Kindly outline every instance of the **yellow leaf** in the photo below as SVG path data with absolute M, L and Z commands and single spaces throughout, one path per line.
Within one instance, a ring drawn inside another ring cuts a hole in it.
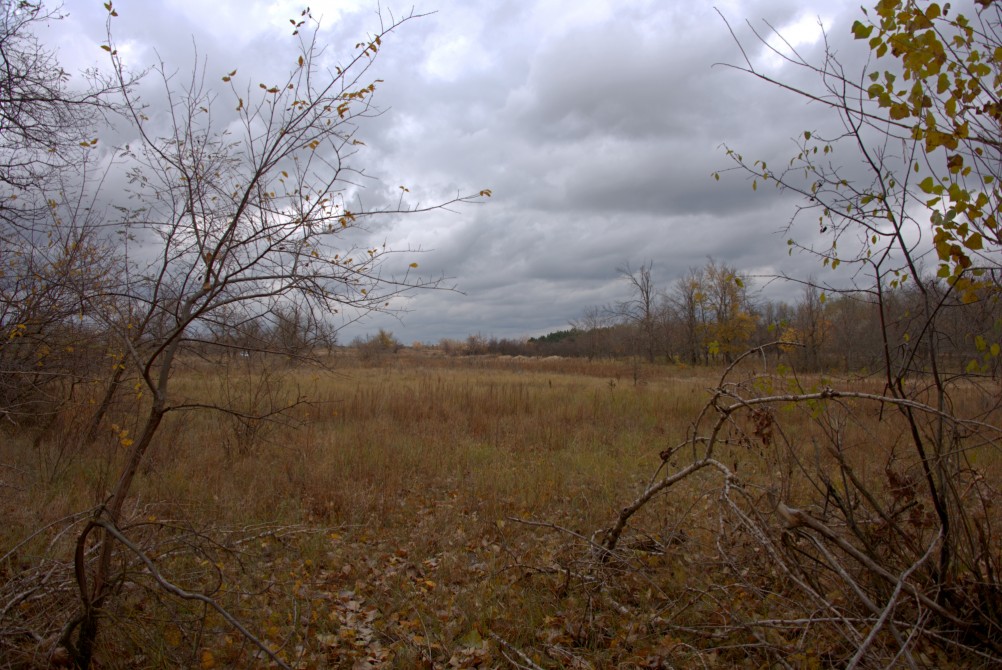
M 177 628 L 169 628 L 164 634 L 164 639 L 167 644 L 172 647 L 178 647 L 181 643 L 181 635 Z

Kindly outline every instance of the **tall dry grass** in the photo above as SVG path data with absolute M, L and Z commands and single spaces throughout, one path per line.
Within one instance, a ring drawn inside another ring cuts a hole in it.
M 687 480 L 671 497 L 638 513 L 623 544 L 626 560 L 595 570 L 590 535 L 607 524 L 658 467 L 662 450 L 685 439 L 691 422 L 705 402 L 717 371 L 609 362 L 488 358 L 447 359 L 407 354 L 366 361 L 338 357 L 331 373 L 297 369 L 280 362 L 239 362 L 224 375 L 195 363 L 176 380 L 176 399 L 208 405 L 222 398 L 247 416 L 305 397 L 288 415 L 259 421 L 198 408 L 172 413 L 134 489 L 127 530 L 167 579 L 188 590 L 202 589 L 230 610 L 292 666 L 304 667 L 478 667 L 504 667 L 523 649 L 539 667 L 650 667 L 752 662 L 744 652 L 727 655 L 734 642 L 706 637 L 699 624 L 717 617 L 788 608 L 778 587 L 771 602 L 757 601 L 718 559 L 719 521 L 710 513 L 716 488 L 708 478 Z M 76 445 L 71 437 L 87 416 L 87 399 L 44 436 L 8 435 L 2 458 L 4 525 L 0 532 L 0 574 L 6 582 L 0 630 L 0 655 L 7 667 L 43 667 L 50 662 L 61 614 L 75 596 L 68 562 L 77 514 L 101 502 L 136 419 L 122 402 L 96 444 Z M 103 667 L 264 667 L 260 654 L 204 603 L 167 596 L 140 561 L 127 563 L 108 638 L 98 655 Z M 720 455 L 742 476 L 752 495 L 763 495 L 797 465 L 767 449 L 735 440 Z M 818 426 L 792 407 L 784 427 L 808 446 Z M 883 463 L 861 448 L 855 456 L 862 476 L 881 478 Z M 804 647 L 803 664 L 821 663 L 822 642 Z M 866 409 L 852 430 L 864 436 L 878 417 Z M 30 578 L 52 569 L 48 584 L 33 590 Z M 985 459 L 996 469 L 995 454 L 986 447 Z M 761 384 L 795 383 L 763 377 Z

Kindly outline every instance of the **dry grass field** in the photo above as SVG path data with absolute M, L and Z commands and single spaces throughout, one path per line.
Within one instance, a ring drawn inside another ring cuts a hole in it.
M 249 417 L 301 395 L 307 399 L 282 420 L 266 421 L 195 408 L 171 414 L 133 490 L 124 526 L 136 552 L 119 559 L 124 573 L 95 657 L 100 668 L 269 667 L 272 663 L 213 607 L 222 606 L 290 666 L 299 668 L 438 667 L 644 668 L 733 666 L 763 667 L 758 647 L 783 648 L 787 667 L 824 667 L 839 644 L 818 628 L 777 626 L 756 640 L 738 627 L 728 636 L 727 622 L 788 617 L 798 607 L 758 546 L 747 546 L 747 566 L 720 558 L 742 554 L 740 546 L 721 552 L 720 478 L 710 473 L 689 478 L 632 519 L 613 561 L 600 560 L 597 534 L 645 487 L 662 462 L 659 452 L 684 440 L 721 371 L 561 359 L 447 358 L 407 351 L 367 361 L 344 356 L 326 373 L 255 361 L 236 361 L 225 375 L 193 362 L 175 381 L 175 393 L 195 405 L 220 399 Z M 0 667 L 50 667 L 59 629 L 78 600 L 72 577 L 73 542 L 95 502 L 104 496 L 138 418 L 119 415 L 95 445 L 73 446 L 88 404 L 82 393 L 80 417 L 64 416 L 41 433 L 4 435 L 0 479 L 3 526 L 0 530 Z M 717 454 L 741 478 L 747 499 L 760 502 L 782 480 L 786 500 L 798 501 L 794 463 L 764 440 L 756 446 L 736 439 Z M 851 453 L 861 477 L 883 478 L 886 458 L 874 456 L 900 439 L 885 417 L 886 438 Z M 791 407 L 783 429 L 810 460 L 814 431 L 807 408 Z M 865 445 L 879 412 L 861 409 L 852 433 Z M 931 646 L 915 651 L 930 666 L 955 662 Z M 990 476 L 995 463 L 990 453 L 981 460 Z M 872 391 L 876 382 L 857 381 L 856 388 Z

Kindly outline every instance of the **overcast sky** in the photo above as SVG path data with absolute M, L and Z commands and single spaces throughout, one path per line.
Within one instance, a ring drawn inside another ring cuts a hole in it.
M 565 328 L 587 308 L 626 299 L 629 290 L 616 268 L 652 261 L 654 277 L 662 287 L 711 256 L 753 275 L 824 273 L 813 258 L 787 255 L 788 224 L 796 201 L 769 188 L 752 191 L 750 181 L 733 172 L 715 182 L 711 173 L 729 166 L 722 144 L 778 165 L 795 154 L 794 137 L 828 123 L 825 111 L 717 63 L 739 63 L 742 56 L 712 3 L 670 0 L 430 0 L 413 6 L 426 17 L 409 22 L 385 41 L 373 75 L 383 79 L 374 102 L 386 112 L 358 130 L 366 146 L 357 159 L 376 180 L 367 185 L 375 202 L 403 184 L 425 203 L 485 188 L 494 192 L 487 204 L 380 223 L 373 234 L 395 248 L 422 248 L 421 271 L 448 276 L 460 292 L 439 291 L 415 295 L 394 305 L 406 311 L 391 319 L 380 314 L 344 332 L 343 340 L 385 326 L 405 343 L 481 335 L 518 338 Z M 129 65 L 139 68 L 161 60 L 180 71 L 190 71 L 196 48 L 212 80 L 236 67 L 249 80 L 263 79 L 290 46 L 290 20 L 303 7 L 283 0 L 116 0 L 115 40 Z M 839 0 L 721 0 L 715 5 L 749 47 L 749 55 L 778 78 L 797 76 L 753 40 L 745 21 L 766 32 L 768 20 L 808 59 L 820 51 L 819 18 L 842 55 L 856 58 L 861 45 L 850 40 L 850 24 L 860 16 L 859 3 Z M 67 17 L 47 33 L 68 71 L 100 61 L 106 13 L 98 0 L 66 0 Z M 375 0 L 315 0 L 309 4 L 321 23 L 321 41 L 342 54 L 378 26 Z M 406 14 L 412 7 L 382 2 L 383 13 Z M 766 295 L 796 296 L 796 289 L 772 286 Z M 795 234 L 806 242 L 813 233 L 807 221 Z

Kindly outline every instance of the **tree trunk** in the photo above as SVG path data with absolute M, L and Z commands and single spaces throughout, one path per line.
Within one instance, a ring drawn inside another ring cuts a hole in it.
M 87 429 L 85 433 L 84 442 L 87 443 L 93 442 L 96 438 L 98 429 L 112 402 L 115 394 L 121 382 L 121 379 L 124 373 L 124 367 L 118 367 L 109 383 L 104 396 L 98 406 L 90 421 Z
M 78 551 L 76 569 L 84 607 L 84 611 L 77 638 L 74 666 L 81 670 L 87 670 L 90 666 L 99 630 L 99 621 L 103 602 L 107 594 L 108 579 L 114 554 L 115 540 L 111 534 L 99 529 L 99 540 L 98 562 L 94 574 L 94 581 L 89 593 L 83 576 L 86 567 L 83 563 L 83 551 Z M 137 472 L 165 413 L 162 402 L 157 401 L 151 409 L 140 439 L 133 445 L 116 487 L 108 503 L 97 513 L 107 515 L 112 523 L 118 525 L 121 512 Z M 97 527 L 89 524 L 78 541 L 79 546 L 85 545 L 87 535 Z

